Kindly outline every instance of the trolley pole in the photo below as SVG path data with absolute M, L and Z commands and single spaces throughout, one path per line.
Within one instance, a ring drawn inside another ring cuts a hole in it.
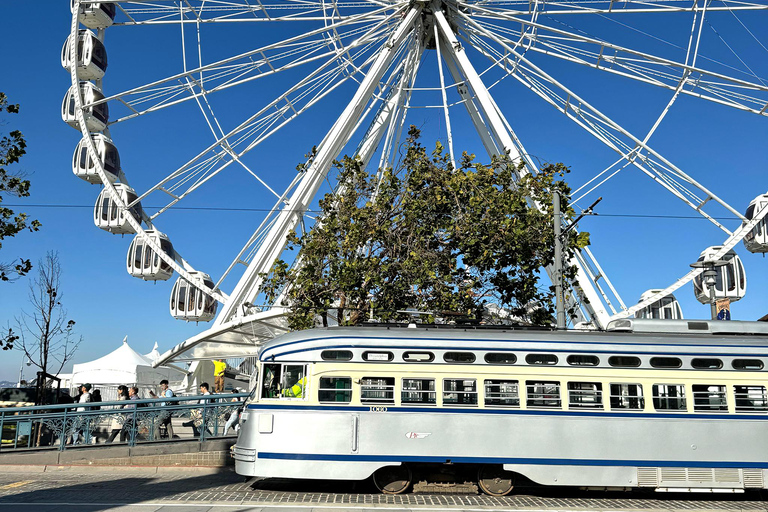
M 566 321 L 565 305 L 563 283 L 563 239 L 568 232 L 575 228 L 577 223 L 586 215 L 593 215 L 593 208 L 603 199 L 600 197 L 563 229 L 562 222 L 561 199 L 560 192 L 554 188 L 553 192 L 554 239 L 555 247 L 554 261 L 556 314 L 556 328 L 559 330 L 567 330 Z
M 553 197 L 554 221 L 554 238 L 555 246 L 554 263 L 556 306 L 556 328 L 559 330 L 566 330 L 566 324 L 563 292 L 562 273 L 562 266 L 563 262 L 562 253 L 562 240 L 561 231 L 562 225 L 561 202 L 560 194 L 558 190 L 553 190 Z

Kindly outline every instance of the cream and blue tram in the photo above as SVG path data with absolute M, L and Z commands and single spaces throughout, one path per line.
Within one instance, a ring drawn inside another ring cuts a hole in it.
M 737 491 L 767 487 L 768 471 L 768 323 L 629 319 L 612 322 L 607 332 L 374 327 L 317 329 L 287 334 L 263 345 L 258 358 L 258 381 L 242 415 L 240 435 L 233 449 L 237 473 L 247 476 L 357 480 L 372 477 L 382 492 L 406 492 L 418 471 L 438 467 L 472 472 L 483 491 L 493 495 L 506 495 L 522 477 L 539 484 L 608 488 L 651 488 L 662 491 L 685 490 Z

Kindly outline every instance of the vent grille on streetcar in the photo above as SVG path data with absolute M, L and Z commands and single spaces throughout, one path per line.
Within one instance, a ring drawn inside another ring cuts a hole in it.
M 763 470 L 759 469 L 742 469 L 743 477 L 744 488 L 764 488 Z

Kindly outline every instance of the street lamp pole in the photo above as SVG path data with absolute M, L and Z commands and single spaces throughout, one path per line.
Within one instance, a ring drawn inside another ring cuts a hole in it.
M 716 268 L 729 264 L 729 260 L 724 260 L 705 261 L 701 261 L 689 265 L 693 268 L 702 268 L 702 283 L 708 290 L 712 320 L 716 320 L 718 312 L 716 302 L 715 291 L 717 272 Z

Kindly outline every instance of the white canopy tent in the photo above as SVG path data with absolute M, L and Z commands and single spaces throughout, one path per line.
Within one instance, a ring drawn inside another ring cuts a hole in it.
M 152 367 L 152 361 L 159 355 L 156 344 L 152 352 L 146 355 L 141 355 L 129 346 L 126 337 L 119 348 L 104 356 L 89 362 L 74 365 L 71 380 L 71 386 L 75 387 L 85 383 L 89 383 L 98 388 L 102 388 L 102 397 L 106 399 L 105 393 L 106 389 L 115 388 L 120 384 L 129 385 L 135 385 L 140 388 L 156 387 L 160 380 L 167 379 L 172 387 L 179 385 L 187 373 L 179 368 L 164 366 Z

